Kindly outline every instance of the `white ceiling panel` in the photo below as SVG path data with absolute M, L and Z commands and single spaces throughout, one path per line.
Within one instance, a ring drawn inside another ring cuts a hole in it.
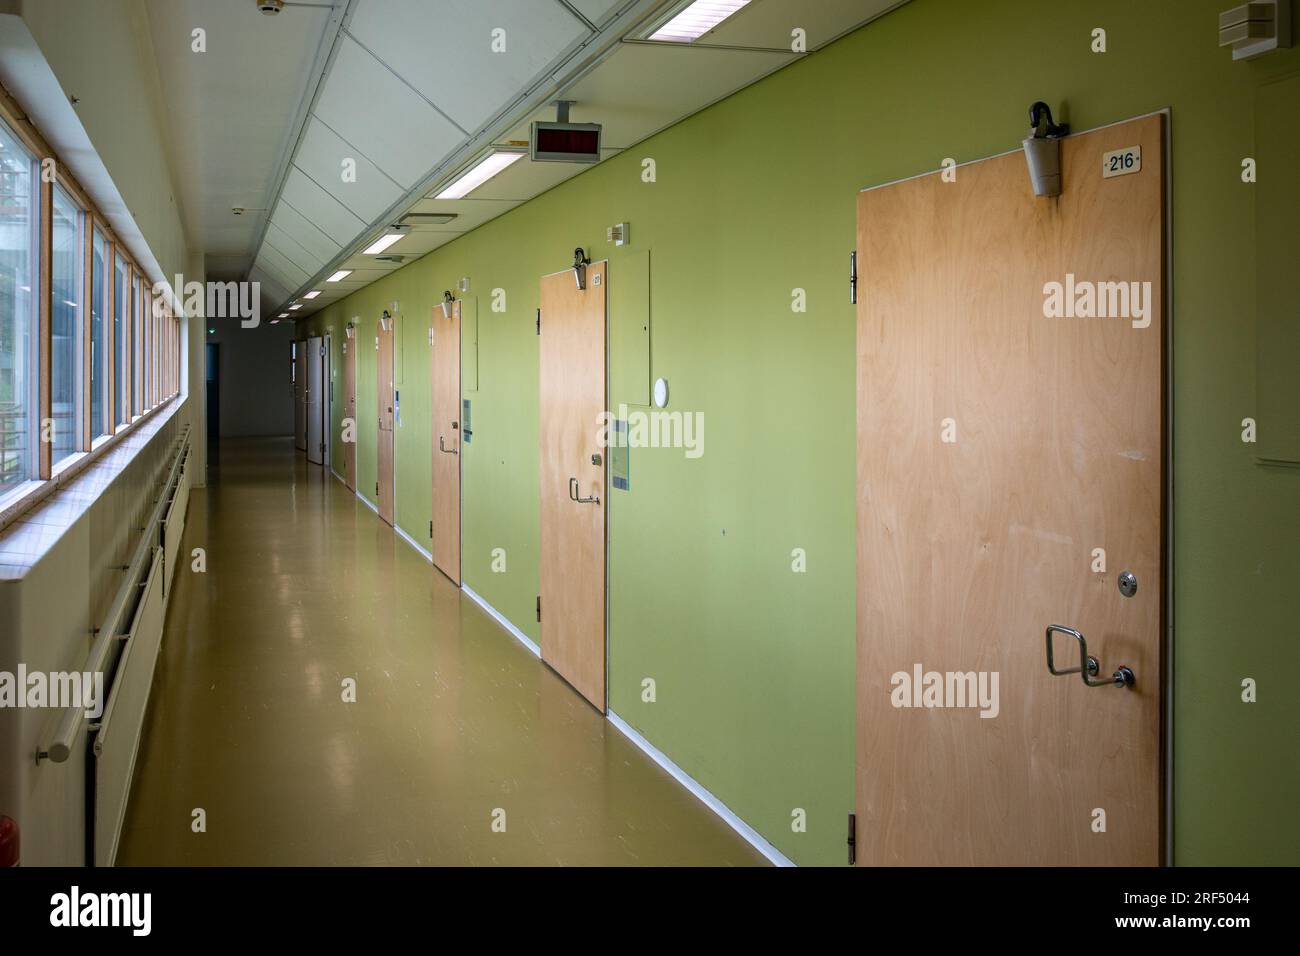
M 413 257 L 394 249 L 392 254 L 404 256 L 404 262 L 398 263 L 393 263 L 380 260 L 375 256 L 358 253 L 341 263 L 335 268 L 353 270 L 354 276 L 365 274 L 377 278 L 413 260 Z
M 807 50 L 812 51 L 869 20 L 900 4 L 900 0 L 819 0 L 815 3 L 765 0 L 755 0 L 699 39 L 701 43 L 786 49 L 792 48 L 792 31 L 798 28 L 805 32 Z
M 273 220 L 268 225 L 264 240 L 265 244 L 269 245 L 298 267 L 309 276 L 313 274 L 323 266 L 326 260 L 312 255 L 280 228 Z
M 287 288 L 291 290 L 296 289 L 307 282 L 311 276 L 288 259 L 268 242 L 264 242 L 257 258 L 256 263 Z
M 418 229 L 411 231 L 404 236 L 400 243 L 391 248 L 391 252 L 409 257 L 418 257 L 462 235 L 463 231 L 443 231 L 432 229 Z
M 602 147 L 624 149 L 749 84 L 756 79 L 797 59 L 794 53 L 741 50 L 719 50 L 672 44 L 625 43 L 564 95 L 576 101 L 571 111 L 572 122 L 603 124 Z M 527 138 L 530 120 L 549 118 L 550 112 L 541 110 L 515 128 L 507 138 Z
M 289 297 L 292 290 L 285 288 L 282 284 L 259 265 L 255 264 L 249 274 L 251 280 L 260 283 L 260 300 L 264 316 L 270 310 Z
M 589 21 L 598 27 L 602 25 L 605 20 L 617 11 L 623 4 L 624 0 L 569 0 L 570 4 L 576 9 Z
M 156 69 L 160 78 L 176 193 L 191 241 L 207 253 L 207 271 L 212 278 L 241 278 L 250 266 L 262 220 L 254 215 L 232 216 L 231 207 L 257 208 L 271 205 L 284 156 L 292 149 L 293 124 L 314 75 L 314 65 L 325 40 L 333 37 L 331 4 L 300 5 L 281 17 L 264 17 L 250 0 L 146 0 L 143 6 Z M 202 26 L 211 52 L 200 56 L 193 53 L 191 31 Z M 138 4 L 120 4 L 122 17 L 136 18 Z M 68 29 L 74 29 L 75 12 L 67 8 Z
M 277 206 L 271 217 L 271 223 L 279 228 L 320 263 L 328 261 L 341 251 L 341 246 L 327 235 L 316 225 L 297 212 L 294 208 L 282 200 Z
M 312 113 L 346 141 L 355 145 L 404 190 L 409 189 L 464 140 L 464 133 L 351 38 L 344 38 Z M 397 24 L 389 23 L 390 31 L 402 33 Z M 431 59 L 432 50 L 425 49 L 425 56 Z
M 365 268 L 355 267 L 347 262 L 339 268 L 345 269 L 352 268 L 352 274 L 336 283 L 324 283 L 322 288 L 329 289 L 336 288 L 349 291 L 362 287 L 385 275 L 387 270 L 370 267 L 369 263 L 365 263 Z
M 554 0 L 421 0 L 360 0 L 347 30 L 353 36 L 465 130 L 472 133 L 515 98 L 526 85 L 547 71 L 567 48 L 590 33 L 578 18 Z M 504 30 L 505 52 L 493 52 L 493 30 Z
M 348 244 L 367 224 L 295 166 L 291 166 L 283 187 L 280 203 L 288 206 L 319 228 L 340 246 Z
M 466 232 L 483 224 L 520 204 L 518 200 L 486 200 L 475 197 L 457 200 L 442 200 L 427 198 L 419 201 L 408 211 L 412 213 L 455 213 L 457 218 L 448 223 L 432 227 L 444 231 Z
M 306 125 L 295 162 L 298 167 L 332 196 L 365 222 L 371 222 L 403 195 L 403 190 L 355 147 L 349 144 L 313 116 Z M 344 159 L 354 159 L 356 164 L 356 182 L 343 182 Z

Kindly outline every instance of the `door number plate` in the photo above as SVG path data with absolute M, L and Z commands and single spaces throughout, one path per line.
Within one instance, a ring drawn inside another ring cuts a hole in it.
M 1108 178 L 1140 172 L 1141 168 L 1141 146 L 1136 146 L 1129 147 L 1105 153 L 1102 158 L 1102 172 L 1103 178 Z

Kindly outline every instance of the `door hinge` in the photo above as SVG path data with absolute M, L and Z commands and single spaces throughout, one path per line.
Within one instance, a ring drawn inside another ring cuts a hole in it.
M 855 249 L 850 254 L 850 304 L 857 304 L 857 286 L 858 282 L 857 261 L 857 254 Z
M 539 336 L 540 334 L 540 325 L 541 313 L 540 308 L 536 310 L 536 331 Z
M 430 520 L 429 525 L 429 535 L 431 539 L 433 536 L 433 522 L 434 521 Z
M 536 599 L 536 618 L 539 623 L 541 620 L 541 598 L 539 594 Z
M 379 484 L 377 481 L 375 487 L 375 492 L 376 498 L 378 498 L 379 490 Z
M 847 842 L 848 865 L 854 865 L 856 861 L 856 828 L 855 813 L 851 811 L 848 815 Z

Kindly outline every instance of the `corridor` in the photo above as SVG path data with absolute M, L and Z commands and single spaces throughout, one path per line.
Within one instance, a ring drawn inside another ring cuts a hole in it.
M 124 865 L 743 865 L 765 863 L 757 851 L 641 752 L 574 691 L 442 576 L 337 480 L 294 453 L 292 438 L 227 440 L 211 447 L 209 486 L 193 492 L 176 587 L 171 601 L 119 857 Z M 343 702 L 343 680 L 356 678 L 356 703 Z M 192 571 L 195 549 L 203 548 L 206 572 Z M 194 832 L 197 810 L 203 811 L 204 832 Z

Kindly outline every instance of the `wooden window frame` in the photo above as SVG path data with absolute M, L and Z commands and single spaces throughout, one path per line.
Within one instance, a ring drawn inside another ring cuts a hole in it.
M 75 402 L 81 413 L 73 452 L 61 462 L 54 463 L 52 442 L 37 441 L 33 488 L 6 501 L 0 511 L 0 530 L 49 495 L 60 482 L 84 470 L 141 419 L 161 409 L 179 395 L 179 333 L 174 329 L 167 347 L 175 351 L 174 374 L 170 374 L 165 389 L 155 373 L 147 396 L 136 373 L 145 369 L 144 361 L 158 361 L 157 329 L 148 344 L 152 355 L 145 355 L 144 333 L 156 300 L 149 280 L 79 182 L 61 163 L 58 155 L 7 89 L 0 83 L 0 121 L 35 158 L 39 179 L 36 208 L 40 225 L 32 231 L 39 241 L 37 275 L 39 285 L 35 310 L 37 356 L 27 358 L 37 366 L 35 422 L 39 439 L 44 423 L 52 418 L 53 300 L 53 210 L 56 184 L 80 207 L 83 276 L 81 284 L 80 379 Z M 91 433 L 91 356 L 94 234 L 97 227 L 105 241 L 107 277 L 105 284 L 104 347 L 107 353 L 101 402 L 107 422 L 97 445 Z M 127 267 L 123 333 L 129 351 L 123 378 L 125 416 L 118 416 L 116 374 L 118 345 L 115 335 L 117 264 L 119 254 Z M 138 320 L 131 293 L 138 277 L 140 284 Z M 56 174 L 47 182 L 44 162 L 53 158 Z

